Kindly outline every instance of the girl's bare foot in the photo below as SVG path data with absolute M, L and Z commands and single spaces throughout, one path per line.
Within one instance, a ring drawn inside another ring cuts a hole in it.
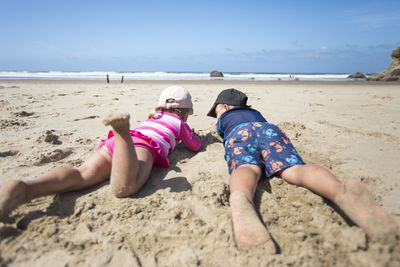
M 22 181 L 9 181 L 0 187 L 0 221 L 5 220 L 12 211 L 20 205 L 26 202 L 26 198 L 27 184 Z
M 130 125 L 129 121 L 130 117 L 129 113 L 113 113 L 111 112 L 106 115 L 103 120 L 103 124 L 107 126 L 110 124 L 114 131 L 119 132 L 117 133 L 127 132 L 129 131 Z
M 232 220 L 235 238 L 240 249 L 247 246 L 252 246 L 261 245 L 265 246 L 266 252 L 271 255 L 276 254 L 276 248 L 274 243 L 266 228 L 264 226 L 259 219 L 255 210 L 252 202 L 246 194 L 240 191 L 235 191 L 231 193 L 230 199 L 230 203 L 232 216 Z
M 397 224 L 375 201 L 372 195 L 364 185 L 359 180 L 352 179 L 343 185 L 342 191 L 336 199 L 336 202 L 341 209 L 359 226 L 365 231 L 369 238 L 376 240 L 385 237 L 389 234 L 396 234 L 399 228 Z

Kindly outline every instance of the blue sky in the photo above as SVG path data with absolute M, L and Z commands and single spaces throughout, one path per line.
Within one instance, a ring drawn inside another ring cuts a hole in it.
M 216 69 L 223 71 L 266 72 L 292 72 L 343 73 L 360 71 L 370 73 L 382 71 L 391 63 L 390 53 L 400 42 L 400 1 L 341 1 L 224 1 L 193 1 L 154 1 L 150 0 L 132 1 L 71 0 L 67 1 L 22 0 L 0 0 L 1 11 L 0 22 L 0 71 L 16 70 L 41 71 L 45 70 L 74 71 L 208 71 Z

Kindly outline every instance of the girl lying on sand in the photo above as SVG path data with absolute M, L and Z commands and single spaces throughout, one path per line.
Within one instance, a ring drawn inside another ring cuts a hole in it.
M 22 204 L 39 197 L 62 192 L 81 190 L 99 183 L 109 178 L 113 195 L 117 197 L 124 197 L 129 196 L 137 192 L 147 180 L 154 164 L 164 167 L 169 167 L 168 155 L 176 146 L 180 139 L 189 150 L 198 151 L 201 147 L 201 140 L 188 125 L 186 121 L 193 112 L 193 106 L 190 93 L 184 88 L 179 86 L 172 86 L 163 90 L 160 96 L 156 112 L 151 114 L 146 121 L 130 130 L 129 114 L 108 114 L 102 122 L 106 125 L 110 125 L 114 130 L 109 132 L 107 139 L 101 141 L 97 151 L 78 168 L 58 167 L 43 175 L 29 181 L 9 181 L 0 187 L 0 220 L 6 218 L 10 212 Z
M 343 184 L 331 173 L 325 168 L 315 165 L 305 164 L 287 136 L 275 125 L 266 121 L 262 114 L 247 105 L 247 95 L 235 89 L 226 89 L 220 93 L 211 109 L 207 115 L 218 119 L 217 126 L 217 131 L 224 140 L 225 158 L 228 164 L 230 179 L 230 202 L 234 234 L 239 246 L 265 244 L 268 253 L 275 254 L 276 248 L 269 233 L 259 219 L 254 208 L 253 199 L 258 181 L 263 171 L 268 178 L 278 174 L 288 183 L 304 187 L 330 200 L 346 213 L 353 221 L 363 229 L 370 238 L 376 239 L 388 234 L 396 233 L 398 229 L 396 222 L 384 211 L 380 208 L 371 195 L 362 183 L 354 179 Z

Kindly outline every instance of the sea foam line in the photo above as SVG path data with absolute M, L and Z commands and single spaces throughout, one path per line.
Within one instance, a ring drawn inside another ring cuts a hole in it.
M 105 80 L 108 75 L 111 80 L 119 80 L 123 75 L 125 80 L 210 80 L 216 78 L 211 78 L 209 73 L 201 72 L 72 72 L 50 71 L 46 72 L 12 71 L 4 71 L 0 73 L 0 79 L 33 79 L 68 80 Z M 329 80 L 333 81 L 350 80 L 346 77 L 350 74 L 299 74 L 277 73 L 224 73 L 224 77 L 216 79 L 231 80 L 259 80 L 263 81 L 284 80 L 293 80 L 297 79 L 302 80 L 314 80 L 318 81 Z

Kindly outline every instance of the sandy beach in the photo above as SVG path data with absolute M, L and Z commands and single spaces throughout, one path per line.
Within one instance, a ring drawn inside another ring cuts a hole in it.
M 306 162 L 321 165 L 329 169 L 343 182 L 353 177 L 363 181 L 381 206 L 400 224 L 400 115 L 400 83 L 355 81 L 351 82 L 314 82 L 292 81 L 261 82 L 253 81 L 126 81 L 122 84 L 118 81 L 56 81 L 34 80 L 0 80 L 0 184 L 13 179 L 32 179 L 57 166 L 78 166 L 95 151 L 100 140 L 106 137 L 109 129 L 100 122 L 110 109 L 131 113 L 131 126 L 144 121 L 153 110 L 161 90 L 170 85 L 182 85 L 192 93 L 195 114 L 188 119 L 189 125 L 199 131 L 203 142 L 203 147 L 199 153 L 190 152 L 180 144 L 170 156 L 171 167 L 167 169 L 155 166 L 148 181 L 138 194 L 124 199 L 112 197 L 108 181 L 88 190 L 40 198 L 21 206 L 13 212 L 9 223 L 0 223 L 0 266 L 255 266 L 400 266 L 400 241 L 395 239 L 384 243 L 369 242 L 361 229 L 356 226 L 329 202 L 305 189 L 290 185 L 278 178 L 260 180 L 255 199 L 256 207 L 262 220 L 269 230 L 278 247 L 279 255 L 267 256 L 261 247 L 238 251 L 232 232 L 229 205 L 228 169 L 223 157 L 224 151 L 221 141 L 215 130 L 215 120 L 205 116 L 220 90 L 231 88 L 240 89 L 249 96 L 248 103 L 260 111 L 268 121 L 278 124 L 288 135 Z

